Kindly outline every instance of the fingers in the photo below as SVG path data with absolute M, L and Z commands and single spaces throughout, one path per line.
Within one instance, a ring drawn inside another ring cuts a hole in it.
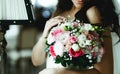
M 57 16 L 57 17 L 52 18 L 47 21 L 47 25 L 55 26 L 56 25 L 62 22 L 63 22 L 63 21 L 65 18 L 61 16 Z
M 48 20 L 48 21 L 55 22 L 53 21 L 58 21 L 59 23 L 65 19 L 65 18 L 61 16 L 57 16 Z
M 65 18 L 61 16 L 58 16 L 54 17 L 55 19 L 64 20 Z
M 43 30 L 48 31 L 53 27 L 64 21 L 65 18 L 61 16 L 58 16 L 54 17 L 50 19 L 46 22 L 45 29 Z

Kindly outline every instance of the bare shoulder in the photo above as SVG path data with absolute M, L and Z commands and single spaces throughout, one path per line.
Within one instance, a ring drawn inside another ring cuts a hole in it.
M 94 24 L 98 23 L 102 23 L 101 22 L 102 17 L 100 12 L 98 8 L 95 6 L 90 7 L 87 11 L 86 14 L 90 22 L 90 23 Z
M 86 11 L 89 12 L 98 10 L 98 7 L 96 6 L 92 6 Z

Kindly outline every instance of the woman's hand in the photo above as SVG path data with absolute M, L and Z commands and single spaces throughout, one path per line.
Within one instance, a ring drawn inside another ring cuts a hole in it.
M 58 23 L 63 22 L 63 21 L 65 18 L 61 16 L 57 16 L 57 17 L 52 18 L 47 21 L 45 25 L 45 27 L 43 33 L 44 37 L 46 37 L 47 36 L 49 31 L 52 27 L 57 25 Z
M 61 16 L 57 16 L 57 17 L 52 18 L 46 22 L 45 27 L 43 33 L 43 34 L 39 39 L 38 41 L 33 48 L 32 55 L 32 61 L 35 66 L 38 66 L 44 63 L 46 58 L 46 52 L 44 50 L 46 46 L 46 39 L 45 38 L 48 34 L 50 29 L 54 26 L 63 21 L 64 18 L 65 20 L 65 18 Z

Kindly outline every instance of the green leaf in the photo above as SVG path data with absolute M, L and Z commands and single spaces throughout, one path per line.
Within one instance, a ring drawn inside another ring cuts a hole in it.
M 62 58 L 58 55 L 55 60 L 55 63 L 60 63 Z
M 65 67 L 66 67 L 66 61 L 62 59 L 61 60 L 61 64 Z
M 49 46 L 47 46 L 44 50 L 47 52 L 49 52 Z

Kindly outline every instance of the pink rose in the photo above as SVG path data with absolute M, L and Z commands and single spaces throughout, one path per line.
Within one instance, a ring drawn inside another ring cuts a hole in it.
M 70 44 L 71 43 L 73 43 L 77 42 L 77 38 L 75 36 L 71 36 L 69 39 Z
M 94 35 L 90 34 L 88 34 L 87 37 L 89 40 L 94 40 L 95 39 Z
M 104 48 L 102 46 L 99 48 L 99 52 L 103 55 L 105 52 L 104 53 Z
M 73 26 L 76 27 L 78 27 L 78 23 L 77 22 L 73 22 Z
M 50 46 L 49 48 L 51 56 L 54 58 L 56 58 L 56 55 L 54 51 L 54 46 Z
M 92 45 L 90 45 L 89 48 L 91 50 L 95 47 Z
M 55 31 L 51 34 L 54 36 L 55 36 L 60 33 L 63 32 L 62 29 L 58 29 L 54 30 Z
M 78 57 L 83 55 L 85 53 L 80 49 L 79 51 L 75 51 L 72 49 L 70 49 L 69 52 L 70 55 L 74 57 Z
M 90 37 L 90 40 L 97 39 L 99 39 L 99 34 L 98 34 L 95 32 L 90 32 L 88 36 L 89 39 Z
M 92 53 L 93 58 L 96 58 L 97 57 L 97 53 L 95 52 Z

